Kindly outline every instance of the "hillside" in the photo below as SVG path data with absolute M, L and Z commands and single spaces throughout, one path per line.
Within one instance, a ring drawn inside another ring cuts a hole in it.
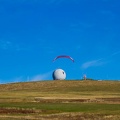
M 13 96 L 11 95 L 15 94 L 16 98 L 19 97 L 25 97 L 29 96 L 29 98 L 37 97 L 41 97 L 48 98 L 46 97 L 53 98 L 83 98 L 106 97 L 119 97 L 120 95 L 120 81 L 95 81 L 89 80 L 83 81 L 77 80 L 73 81 L 69 80 L 70 81 L 66 80 L 67 81 L 45 81 L 31 82 L 15 83 L 0 85 L 0 88 L 1 94 L 8 93 L 3 97 Z
M 120 81 L 98 81 L 88 80 L 84 81 L 80 80 L 67 80 L 65 81 L 47 81 L 27 82 L 15 83 L 5 84 L 1 84 L 0 87 L 0 119 L 3 120 L 25 119 L 34 120 L 42 119 L 55 120 L 53 119 L 62 120 L 79 120 L 80 117 L 81 119 L 82 120 L 87 120 L 89 117 L 89 120 L 93 120 L 93 116 L 95 120 L 99 119 L 100 120 L 111 120 L 115 119 L 120 120 Z
M 111 91 L 116 92 L 116 91 L 120 92 L 120 81 L 101 81 L 89 80 L 83 81 L 85 80 L 66 80 L 62 81 L 62 80 L 60 81 L 44 81 L 28 82 L 13 83 L 5 84 L 1 84 L 0 87 L 0 91 L 11 91 L 9 90 L 13 91 L 18 90 L 16 91 L 25 90 L 34 90 L 39 91 L 39 90 L 43 92 L 48 92 L 49 89 L 49 92 L 54 91 L 64 91 L 73 92 L 90 91 Z

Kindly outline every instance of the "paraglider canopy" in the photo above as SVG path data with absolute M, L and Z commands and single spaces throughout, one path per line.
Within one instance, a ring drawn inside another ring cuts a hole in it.
M 73 63 L 74 61 L 74 59 L 72 57 L 65 55 L 60 55 L 58 56 L 53 59 L 53 63 L 56 59 L 61 58 L 67 58 L 70 59 Z

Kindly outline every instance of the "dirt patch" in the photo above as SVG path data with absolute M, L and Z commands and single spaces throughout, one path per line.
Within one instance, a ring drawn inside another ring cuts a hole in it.
M 79 102 L 77 103 L 82 102 L 87 102 L 91 100 L 89 99 L 57 99 L 59 98 L 55 99 L 46 99 L 37 97 L 33 100 L 35 100 L 35 102 L 48 103 L 75 103 Z
M 99 100 L 111 102 L 120 102 L 120 98 L 96 98 L 96 100 Z
M 0 108 L 0 114 L 28 114 L 35 113 L 35 111 L 31 109 L 24 109 L 10 108 Z
M 113 115 L 97 114 L 93 114 L 87 113 L 89 114 L 81 113 L 59 113 L 59 114 L 43 115 L 27 116 L 8 116 L 10 115 L 6 116 L 0 116 L 0 119 L 3 120 L 120 120 L 120 116 L 118 115 Z
M 101 103 L 105 102 L 112 103 L 110 102 L 115 103 L 120 103 L 120 98 L 96 98 L 92 99 L 94 98 L 86 99 L 76 99 L 78 98 L 74 99 L 69 98 L 65 99 L 60 99 L 58 98 L 54 99 L 56 98 L 51 99 L 53 98 L 48 99 L 50 98 L 45 98 L 35 97 L 34 100 L 34 102 L 47 103 L 91 103 L 94 102 L 99 103 L 103 102 Z

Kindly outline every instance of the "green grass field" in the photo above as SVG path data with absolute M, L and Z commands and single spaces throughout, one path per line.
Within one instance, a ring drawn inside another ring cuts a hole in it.
M 0 120 L 24 120 L 28 119 L 35 120 L 41 119 L 50 120 L 83 120 L 120 120 L 120 81 L 98 81 L 88 80 L 84 81 L 80 80 L 68 80 L 64 81 L 47 81 L 29 82 L 17 83 L 5 84 L 1 84 L 0 87 Z

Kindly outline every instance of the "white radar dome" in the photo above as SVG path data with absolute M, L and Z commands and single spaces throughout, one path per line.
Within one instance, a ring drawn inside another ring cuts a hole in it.
M 53 73 L 53 79 L 56 80 L 65 80 L 66 76 L 66 74 L 64 70 L 60 69 L 56 69 Z

